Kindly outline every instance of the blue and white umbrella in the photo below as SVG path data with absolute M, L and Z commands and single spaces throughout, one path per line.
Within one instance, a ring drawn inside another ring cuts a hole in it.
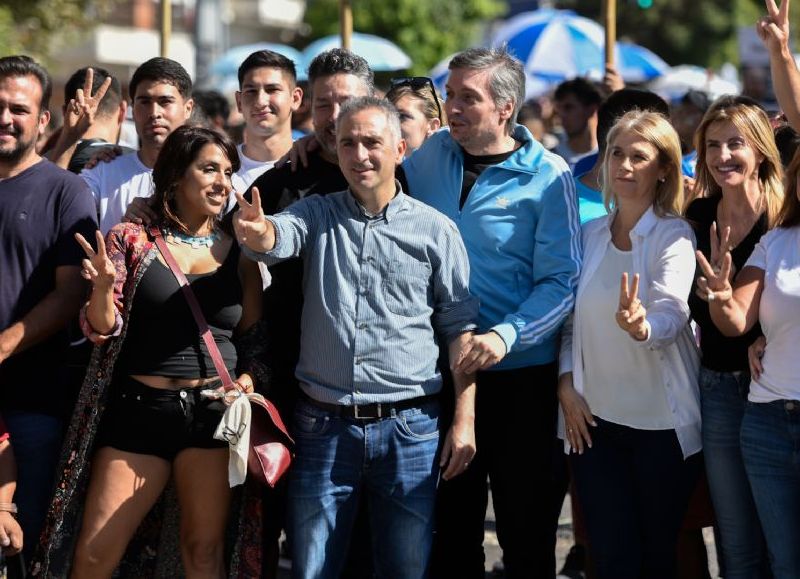
M 656 54 L 644 47 L 632 43 L 618 42 L 616 47 L 617 53 L 616 63 L 618 69 L 624 80 L 637 83 L 646 82 L 661 76 L 670 70 L 670 66 Z
M 577 15 L 569 10 L 542 9 L 520 14 L 503 24 L 492 37 L 491 44 L 495 46 L 507 45 L 510 52 L 523 62 L 528 76 L 555 83 L 579 76 L 603 77 L 604 69 L 604 28 L 594 21 Z M 670 67 L 659 57 L 645 48 L 630 43 L 617 43 L 615 62 L 620 73 L 627 82 L 644 82 L 660 76 Z
M 354 32 L 351 38 L 351 51 L 365 58 L 374 71 L 393 71 L 409 69 L 413 64 L 409 56 L 393 42 L 377 36 Z M 315 41 L 305 48 L 302 54 L 308 64 L 312 59 L 322 52 L 341 46 L 341 39 L 339 35 L 331 35 Z
M 305 69 L 306 65 L 301 52 L 289 46 L 275 43 L 265 42 L 238 46 L 231 48 L 212 64 L 210 70 L 212 74 L 219 77 L 236 76 L 238 72 L 238 68 L 247 57 L 254 52 L 264 50 L 268 50 L 279 53 L 293 61 L 297 70 L 298 79 L 306 79 L 306 73 Z

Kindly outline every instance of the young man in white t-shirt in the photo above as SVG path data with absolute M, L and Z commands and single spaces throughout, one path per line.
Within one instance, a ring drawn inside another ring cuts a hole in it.
M 275 163 L 289 151 L 292 145 L 291 117 L 302 101 L 302 90 L 297 86 L 295 65 L 291 60 L 273 51 L 263 50 L 250 54 L 239 67 L 238 75 L 240 88 L 235 94 L 237 106 L 245 121 L 244 141 L 238 148 L 242 168 L 232 176 L 233 190 L 244 193 L 259 176 L 273 167 Z M 148 223 L 153 214 L 145 202 L 136 202 L 121 211 L 126 220 Z M 228 210 L 236 206 L 236 196 L 230 195 Z
M 95 198 L 100 221 L 100 228 L 104 235 L 112 227 L 121 221 L 129 204 L 135 197 L 148 197 L 153 194 L 152 168 L 163 144 L 170 133 L 189 120 L 193 108 L 191 78 L 184 68 L 173 60 L 157 57 L 144 62 L 134 73 L 128 86 L 133 103 L 133 118 L 141 145 L 139 151 L 119 156 L 111 161 L 97 164 L 94 168 L 82 170 L 81 175 L 90 187 Z
M 267 50 L 251 53 L 238 69 L 239 89 L 235 96 L 238 110 L 243 115 L 245 123 L 243 144 L 238 147 L 242 167 L 233 177 L 234 190 L 244 193 L 256 178 L 273 167 L 274 163 L 289 151 L 292 145 L 291 116 L 301 104 L 303 94 L 296 82 L 296 71 L 294 63 L 283 55 Z

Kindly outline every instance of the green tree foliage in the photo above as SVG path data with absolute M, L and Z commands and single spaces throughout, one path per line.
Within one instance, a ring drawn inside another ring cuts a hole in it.
M 0 50 L 1 54 L 24 53 L 46 60 L 49 53 L 50 42 L 55 34 L 68 34 L 72 31 L 83 30 L 93 22 L 96 7 L 108 4 L 105 0 L 3 0 L 0 10 Z
M 352 4 L 355 31 L 374 34 L 392 40 L 408 53 L 414 63 L 413 73 L 424 73 L 446 56 L 480 42 L 482 27 L 494 18 L 500 17 L 507 11 L 504 0 L 353 0 Z M 307 7 L 305 21 L 311 26 L 311 40 L 339 32 L 339 0 L 310 0 Z
M 752 26 L 765 12 L 764 0 L 653 0 L 651 8 L 640 9 L 636 0 L 617 0 L 617 33 L 620 38 L 628 39 L 651 49 L 672 65 L 687 64 L 716 67 L 726 61 L 738 62 L 737 28 L 741 26 Z M 602 22 L 602 0 L 559 0 L 556 7 L 573 9 L 578 13 Z M 795 10 L 792 16 L 794 31 L 800 24 L 799 11 Z

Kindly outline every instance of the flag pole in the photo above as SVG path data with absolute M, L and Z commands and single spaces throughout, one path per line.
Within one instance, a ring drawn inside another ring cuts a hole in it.
M 341 47 L 350 50 L 352 43 L 352 38 L 353 24 L 351 0 L 340 0 L 340 25 Z
M 604 13 L 605 35 L 605 64 L 606 68 L 615 66 L 616 25 L 616 0 L 604 0 Z

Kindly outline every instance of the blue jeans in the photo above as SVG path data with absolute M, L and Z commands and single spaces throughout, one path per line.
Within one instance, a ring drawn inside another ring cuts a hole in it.
M 800 575 L 800 401 L 781 400 L 769 403 L 747 403 L 741 429 L 741 445 L 745 468 L 752 488 L 756 506 L 764 532 L 775 579 L 797 579 Z
M 61 419 L 50 415 L 18 411 L 5 411 L 3 417 L 9 431 L 18 471 L 15 498 L 19 511 L 18 519 L 24 535 L 24 545 L 23 556 L 29 561 L 38 541 L 50 504 L 63 436 L 63 423 Z
M 385 419 L 365 421 L 343 418 L 303 401 L 298 403 L 293 420 L 297 454 L 290 473 L 287 532 L 291 545 L 294 577 L 305 579 L 339 579 L 344 565 L 361 494 L 366 493 L 374 566 L 378 577 L 397 579 L 418 579 L 426 576 L 432 541 L 434 505 L 438 475 L 438 401 L 426 401 L 420 407 L 400 411 Z
M 598 426 L 591 429 L 593 446 L 580 455 L 570 455 L 580 504 L 585 516 L 589 538 L 590 555 L 594 563 L 597 579 L 675 579 L 677 572 L 676 554 L 679 531 L 693 490 L 702 467 L 701 456 L 696 454 L 684 459 L 674 430 L 640 430 L 612 423 L 595 417 Z
M 750 485 L 743 462 L 740 443 L 740 433 L 751 376 L 746 372 L 733 373 L 712 371 L 701 366 L 700 378 L 703 445 L 707 475 L 720 541 L 718 547 L 724 566 L 724 578 L 729 579 L 758 579 L 769 576 L 766 547 Z

